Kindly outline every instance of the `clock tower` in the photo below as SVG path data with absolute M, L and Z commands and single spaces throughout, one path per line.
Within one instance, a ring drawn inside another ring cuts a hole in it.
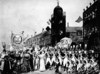
M 54 45 L 58 42 L 59 42 L 61 38 L 65 37 L 66 29 L 66 17 L 65 13 L 64 13 L 62 8 L 59 6 L 59 1 L 57 5 L 54 9 L 53 14 L 51 17 L 51 41 L 52 45 Z

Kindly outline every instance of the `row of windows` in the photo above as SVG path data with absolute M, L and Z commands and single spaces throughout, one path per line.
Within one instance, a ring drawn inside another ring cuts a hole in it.
M 82 35 L 82 31 L 78 31 L 76 32 L 72 32 L 71 35 L 77 36 L 75 35 L 80 36 Z
M 83 16 L 85 21 L 87 18 L 89 21 L 92 17 L 92 19 L 96 17 L 96 12 L 93 12 L 93 10 L 90 14 L 86 14 Z
M 43 38 L 37 38 L 32 40 L 32 43 L 35 44 L 43 44 L 48 42 L 49 40 L 50 42 L 50 36 L 47 36 Z
M 50 37 L 52 36 L 48 35 L 50 36 L 47 36 L 43 38 L 38 38 L 40 37 L 36 38 L 31 38 L 28 42 L 28 44 L 47 44 L 51 42 L 51 38 Z M 82 31 L 78 30 L 80 31 L 78 31 L 74 33 L 74 32 L 69 35 L 73 36 L 72 35 L 76 36 L 74 35 L 81 36 L 82 35 Z

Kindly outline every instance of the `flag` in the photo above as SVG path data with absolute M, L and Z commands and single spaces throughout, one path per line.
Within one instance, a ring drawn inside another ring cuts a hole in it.
M 44 32 L 44 28 L 42 28 L 42 32 Z
M 80 15 L 77 20 L 75 22 L 79 23 L 84 20 L 82 18 Z
M 50 22 L 48 21 L 47 20 L 47 24 L 50 25 Z
M 24 34 L 24 31 L 22 31 L 22 34 Z
M 34 36 L 35 36 L 37 32 L 34 32 Z
M 49 25 L 51 24 L 51 20 L 50 18 L 47 22 L 48 26 Z

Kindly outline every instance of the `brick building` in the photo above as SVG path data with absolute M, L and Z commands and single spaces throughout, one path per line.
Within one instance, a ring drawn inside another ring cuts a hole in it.
M 94 0 L 94 2 L 92 5 L 91 2 L 89 7 L 87 6 L 85 10 L 84 8 L 83 17 L 83 31 L 84 41 L 87 45 L 88 44 L 89 49 L 93 47 L 94 46 L 96 45 L 94 44 L 98 45 L 99 44 L 98 41 L 100 42 L 99 39 L 100 41 L 100 35 L 99 37 L 100 33 L 100 1 L 98 0 Z
M 29 38 L 26 42 L 28 46 L 36 45 L 43 46 L 48 45 L 52 45 L 51 38 L 51 30 L 47 31 L 45 31 L 38 34 L 33 37 Z M 83 28 L 81 27 L 68 27 L 70 26 L 66 27 L 66 34 L 69 34 L 69 36 L 72 40 L 74 43 L 82 42 L 83 38 L 82 39 L 82 34 Z
M 33 37 L 29 38 L 26 42 L 26 45 L 29 46 L 39 45 L 40 46 L 51 45 L 51 31 L 46 31 L 42 32 L 38 34 Z

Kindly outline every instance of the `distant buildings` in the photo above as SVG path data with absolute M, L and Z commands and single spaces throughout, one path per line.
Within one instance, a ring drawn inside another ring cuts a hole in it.
M 51 31 L 43 31 L 45 32 L 41 32 L 40 34 L 35 35 L 35 36 L 30 38 L 26 41 L 26 45 L 29 46 L 39 45 L 40 46 L 51 45 Z
M 98 41 L 100 40 L 99 34 L 100 35 L 100 1 L 98 0 L 94 0 L 94 2 L 92 5 L 90 2 L 90 7 L 87 6 L 85 10 L 84 8 L 83 17 L 83 30 L 84 42 L 87 43 L 89 48 L 91 49 L 93 45 L 94 47 L 96 43 L 96 45 L 98 45 Z M 97 32 L 98 34 L 96 34 Z
M 36 36 L 29 38 L 26 42 L 28 46 L 37 45 L 42 46 L 46 46 L 44 45 L 48 46 L 46 45 L 52 45 L 51 38 L 52 38 L 51 35 L 51 30 L 47 31 L 45 31 L 41 33 L 36 35 Z M 66 27 L 66 34 L 68 35 L 69 33 L 69 37 L 72 38 L 73 42 L 77 44 L 77 43 L 82 42 L 83 38 L 82 39 L 82 34 L 83 28 L 81 27 L 68 27 L 70 26 Z
M 72 39 L 73 43 L 78 44 L 78 43 L 83 42 L 83 28 L 81 27 L 71 27 L 67 26 L 66 29 L 66 35 L 68 35 L 68 37 Z

